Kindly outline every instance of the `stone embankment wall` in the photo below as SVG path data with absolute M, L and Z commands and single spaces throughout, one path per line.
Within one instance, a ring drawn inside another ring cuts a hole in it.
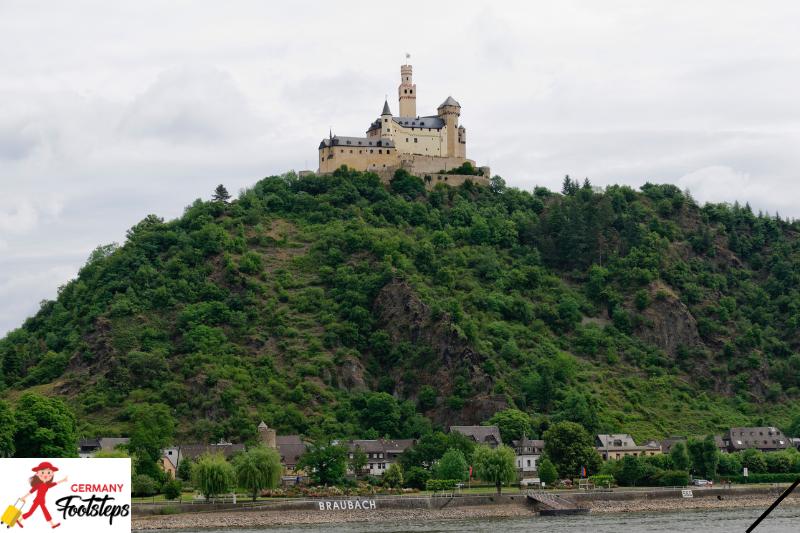
M 366 510 L 377 509 L 441 509 L 449 507 L 460 507 L 515 504 L 526 505 L 526 497 L 522 494 L 505 494 L 503 495 L 472 495 L 448 496 L 360 497 L 325 498 L 313 499 L 293 499 L 263 502 L 243 502 L 238 504 L 224 503 L 177 503 L 135 504 L 133 508 L 134 515 L 160 514 L 164 507 L 171 507 L 171 512 L 182 513 L 222 511 L 295 511 L 345 510 L 355 508 L 358 501 L 358 507 Z M 326 508 L 321 510 L 320 503 Z

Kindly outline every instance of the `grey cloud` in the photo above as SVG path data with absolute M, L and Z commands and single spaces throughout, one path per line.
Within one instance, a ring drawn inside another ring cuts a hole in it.
M 230 141 L 239 137 L 257 132 L 255 113 L 229 73 L 215 68 L 191 66 L 170 69 L 162 73 L 157 80 L 131 104 L 120 124 L 120 131 L 126 134 L 177 143 Z

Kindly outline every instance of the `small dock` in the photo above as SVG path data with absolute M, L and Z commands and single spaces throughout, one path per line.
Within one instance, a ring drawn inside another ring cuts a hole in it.
M 588 514 L 591 510 L 586 507 L 580 506 L 575 502 L 559 495 L 539 490 L 529 490 L 526 495 L 528 501 L 540 515 L 547 516 L 559 516 Z

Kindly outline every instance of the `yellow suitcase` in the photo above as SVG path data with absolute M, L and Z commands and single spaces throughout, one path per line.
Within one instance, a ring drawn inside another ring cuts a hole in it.
M 3 514 L 1 519 L 2 523 L 6 525 L 7 528 L 10 528 L 14 526 L 19 518 L 22 512 L 22 506 L 18 507 L 17 506 L 22 500 L 18 499 L 13 506 L 9 506 Z

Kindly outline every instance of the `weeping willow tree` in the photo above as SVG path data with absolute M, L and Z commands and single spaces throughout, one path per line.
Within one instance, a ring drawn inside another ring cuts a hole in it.
M 278 487 L 282 468 L 279 454 L 273 449 L 262 446 L 258 446 L 238 455 L 234 461 L 234 466 L 239 486 L 248 489 L 254 502 L 262 489 Z
M 192 468 L 192 480 L 195 485 L 207 499 L 226 493 L 232 488 L 236 481 L 234 469 L 232 465 L 226 461 L 225 457 L 221 454 L 205 454 L 199 458 Z

